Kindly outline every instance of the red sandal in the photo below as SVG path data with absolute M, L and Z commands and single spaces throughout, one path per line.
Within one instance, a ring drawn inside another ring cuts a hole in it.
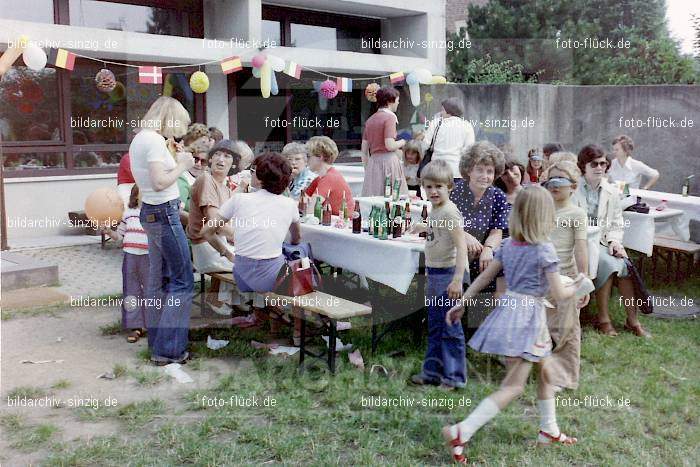
M 467 457 L 462 454 L 457 454 L 454 452 L 454 448 L 461 447 L 465 448 L 466 443 L 462 443 L 460 439 L 461 435 L 459 428 L 459 425 L 457 425 L 457 437 L 453 438 L 451 431 L 451 426 L 447 425 L 442 428 L 442 434 L 450 451 L 452 457 L 454 462 L 459 464 L 466 465 L 467 463 Z
M 538 446 L 548 446 L 554 444 L 572 445 L 577 443 L 577 438 L 573 437 L 569 437 L 562 432 L 556 437 L 544 431 L 540 430 L 539 433 L 537 443 Z

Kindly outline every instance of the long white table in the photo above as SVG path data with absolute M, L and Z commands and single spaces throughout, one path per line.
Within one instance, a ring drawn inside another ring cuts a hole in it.
M 654 238 L 658 232 L 665 228 L 669 231 L 673 232 L 679 239 L 686 241 L 689 239 L 688 223 L 684 218 L 683 212 L 677 209 L 667 208 L 662 211 L 656 211 L 652 205 L 648 214 L 627 211 L 623 211 L 623 220 L 625 224 L 624 228 L 623 245 L 626 248 L 638 251 L 652 257 Z

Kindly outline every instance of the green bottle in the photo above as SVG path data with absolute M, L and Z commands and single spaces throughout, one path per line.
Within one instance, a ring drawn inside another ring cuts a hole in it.
M 375 228 L 374 220 L 376 215 L 376 207 L 373 205 L 370 212 L 368 219 L 368 232 L 370 236 L 374 236 Z
M 385 178 L 385 188 L 384 197 L 386 198 L 390 198 L 392 194 L 392 189 L 391 180 L 388 174 Z
M 373 218 L 373 222 L 374 226 L 373 235 L 374 238 L 379 238 L 380 232 L 380 228 L 381 212 L 382 212 L 381 208 L 377 208 L 379 209 L 376 209 L 375 214 Z
M 314 215 L 319 221 L 320 222 L 322 221 L 323 209 L 321 200 L 319 196 L 317 196 L 316 199 L 316 203 L 314 207 Z M 316 195 L 318 195 L 318 192 L 316 192 Z
M 393 192 L 393 200 L 394 202 L 398 202 L 400 197 L 400 181 L 398 178 L 394 181 Z
M 380 230 L 381 228 L 380 237 L 378 237 L 382 240 L 387 240 L 388 238 L 388 232 L 390 220 L 386 213 L 386 212 L 383 211 L 381 215 L 380 222 Z
M 344 191 L 343 193 L 342 203 L 341 205 L 340 216 L 341 214 L 343 220 L 349 219 L 348 208 L 345 193 Z

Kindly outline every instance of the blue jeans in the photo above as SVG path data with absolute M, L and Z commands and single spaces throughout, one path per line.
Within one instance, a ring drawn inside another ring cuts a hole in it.
M 149 245 L 149 272 L 146 290 L 146 320 L 148 331 L 148 344 L 151 351 L 151 359 L 161 361 L 179 361 L 186 357 L 187 353 L 189 322 L 194 289 L 193 270 L 186 236 L 179 217 L 179 198 L 159 205 L 143 204 L 140 213 L 140 221 L 147 234 Z
M 464 387 L 466 383 L 466 365 L 465 338 L 461 322 L 451 325 L 446 324 L 445 318 L 448 310 L 459 301 L 448 299 L 447 288 L 453 277 L 455 268 L 436 268 L 426 267 L 427 279 L 426 297 L 428 301 L 428 345 L 422 371 L 422 375 L 426 381 L 436 384 L 444 384 L 455 387 Z

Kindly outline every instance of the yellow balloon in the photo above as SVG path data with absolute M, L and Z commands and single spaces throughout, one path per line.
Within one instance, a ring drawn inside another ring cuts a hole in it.
M 446 78 L 444 76 L 438 75 L 434 75 L 432 78 L 431 84 L 446 84 L 447 82 Z
M 197 72 L 193 73 L 190 79 L 190 86 L 194 93 L 203 93 L 207 91 L 209 87 L 209 81 L 208 77 L 204 72 L 200 71 L 195 71 Z
M 267 61 L 260 67 L 261 93 L 263 98 L 269 98 L 271 91 L 271 83 L 272 75 L 271 77 L 272 70 L 269 61 Z

